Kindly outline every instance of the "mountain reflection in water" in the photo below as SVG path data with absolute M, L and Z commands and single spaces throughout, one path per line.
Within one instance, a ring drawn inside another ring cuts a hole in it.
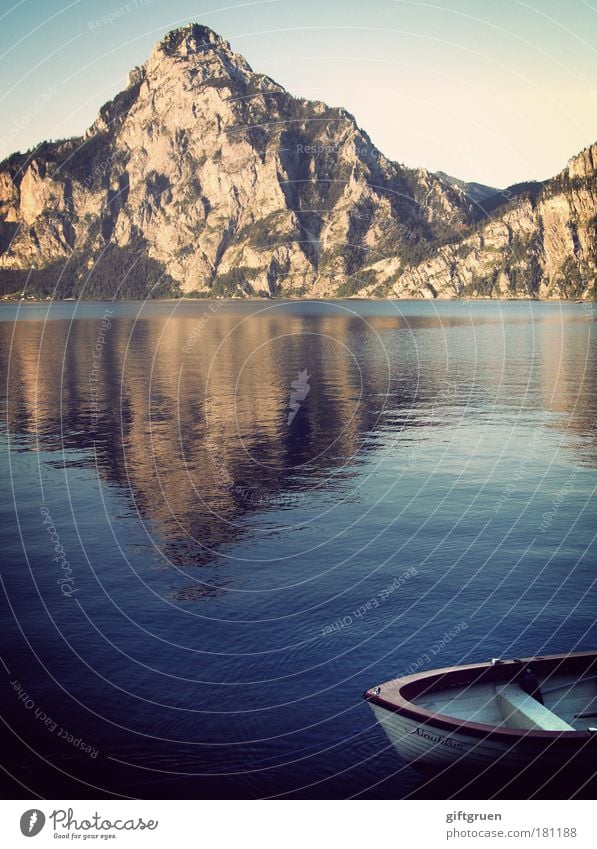
M 169 771 L 192 772 L 180 793 L 206 795 L 214 772 L 232 771 L 218 791 L 235 795 L 406 795 L 419 786 L 417 777 L 396 758 L 360 698 L 360 691 L 415 664 L 455 624 L 468 623 L 432 665 L 591 647 L 592 522 L 588 507 L 595 461 L 595 352 L 590 305 L 523 302 L 165 302 L 0 305 L 0 371 L 8 450 L 3 501 L 7 591 L 13 610 L 50 678 L 43 685 L 44 710 L 95 742 L 107 757 L 128 763 L 116 777 L 113 760 L 94 764 L 99 783 L 123 795 L 170 794 Z M 78 607 L 67 608 L 57 595 L 39 504 L 47 505 L 76 571 Z M 36 677 L 11 626 L 6 664 L 27 682 Z M 409 568 L 413 575 L 365 617 L 352 615 Z M 150 792 L 135 763 L 158 770 Z M 89 779 L 89 763 L 72 766 L 80 781 Z M 64 766 L 72 754 L 57 749 L 50 755 Z M 62 639 L 83 659 L 72 666 Z M 299 765 L 287 759 L 300 748 L 308 752 Z M 350 619 L 352 624 L 329 635 L 331 624 Z M 15 704 L 13 727 L 27 722 Z M 36 747 L 54 743 L 42 734 Z M 61 686 L 77 700 L 61 698 Z

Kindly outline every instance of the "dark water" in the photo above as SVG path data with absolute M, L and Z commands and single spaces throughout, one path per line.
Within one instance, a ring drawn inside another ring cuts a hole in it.
M 594 611 L 595 352 L 592 305 L 515 302 L 343 302 L 329 303 L 166 302 L 0 305 L 3 444 L 2 524 L 5 739 L 8 793 L 16 796 L 253 797 L 293 795 L 314 797 L 450 795 L 459 789 L 425 782 L 392 751 L 360 695 L 366 687 L 406 671 L 487 659 L 592 648 L 595 644 Z

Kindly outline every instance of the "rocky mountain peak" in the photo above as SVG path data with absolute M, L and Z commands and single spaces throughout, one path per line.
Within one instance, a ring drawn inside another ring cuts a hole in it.
M 195 23 L 191 23 L 185 26 L 172 30 L 157 44 L 156 49 L 171 55 L 177 54 L 182 56 L 204 51 L 214 47 L 232 53 L 229 43 L 214 31 L 208 27 Z
M 301 296 L 392 295 L 400 297 L 517 296 L 592 296 L 596 274 L 595 231 L 597 145 L 582 150 L 559 176 L 526 191 L 495 193 L 488 218 L 480 219 L 473 189 L 484 197 L 492 189 L 401 165 L 386 158 L 346 110 L 292 96 L 268 76 L 258 73 L 213 30 L 194 23 L 171 31 L 158 43 L 144 65 L 131 71 L 127 88 L 102 107 L 97 120 L 82 137 L 40 144 L 34 151 L 13 155 L 0 165 L 0 290 L 12 296 L 27 286 L 43 294 L 91 297 L 152 297 L 184 292 L 199 296 Z
M 568 165 L 568 173 L 570 178 L 580 177 L 581 178 L 589 178 L 597 172 L 597 143 L 593 143 L 585 148 L 579 153 L 570 159 Z
M 183 73 L 190 69 L 201 70 L 200 79 L 205 80 L 211 76 L 218 77 L 225 75 L 234 76 L 250 74 L 253 70 L 243 57 L 232 50 L 230 44 L 210 28 L 194 23 L 172 30 L 157 44 L 145 66 L 148 76 L 157 71 L 157 77 L 174 68 Z

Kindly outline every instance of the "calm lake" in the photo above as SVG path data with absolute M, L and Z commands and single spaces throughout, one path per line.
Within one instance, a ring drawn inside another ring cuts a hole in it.
M 595 365 L 594 306 L 552 302 L 281 302 L 164 301 L 0 304 L 2 422 L 3 694 L 8 796 L 61 798 L 134 797 L 393 797 L 441 795 L 445 791 L 402 764 L 360 696 L 367 687 L 408 671 L 490 659 L 595 648 L 595 628 Z

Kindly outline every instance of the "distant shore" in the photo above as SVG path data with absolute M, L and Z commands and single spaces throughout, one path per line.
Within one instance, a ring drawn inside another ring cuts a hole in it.
M 26 296 L 0 296 L 0 303 L 54 303 L 79 301 L 86 302 L 124 302 L 155 301 L 188 302 L 199 303 L 207 301 L 230 302 L 248 302 L 271 303 L 290 301 L 297 302 L 305 301 L 332 302 L 338 301 L 371 302 L 391 302 L 395 301 L 414 302 L 525 302 L 582 304 L 595 303 L 597 299 L 592 297 L 581 298 L 577 299 L 560 297 L 544 298 L 515 296 L 509 297 L 475 296 L 428 298 L 424 297 L 318 297 L 300 297 L 289 295 L 272 298 L 268 298 L 256 296 L 246 297 L 231 297 L 211 296 L 206 293 L 205 297 L 186 296 L 148 299 L 122 298 L 115 299 L 107 298 L 77 298 L 73 297 L 61 298 Z

